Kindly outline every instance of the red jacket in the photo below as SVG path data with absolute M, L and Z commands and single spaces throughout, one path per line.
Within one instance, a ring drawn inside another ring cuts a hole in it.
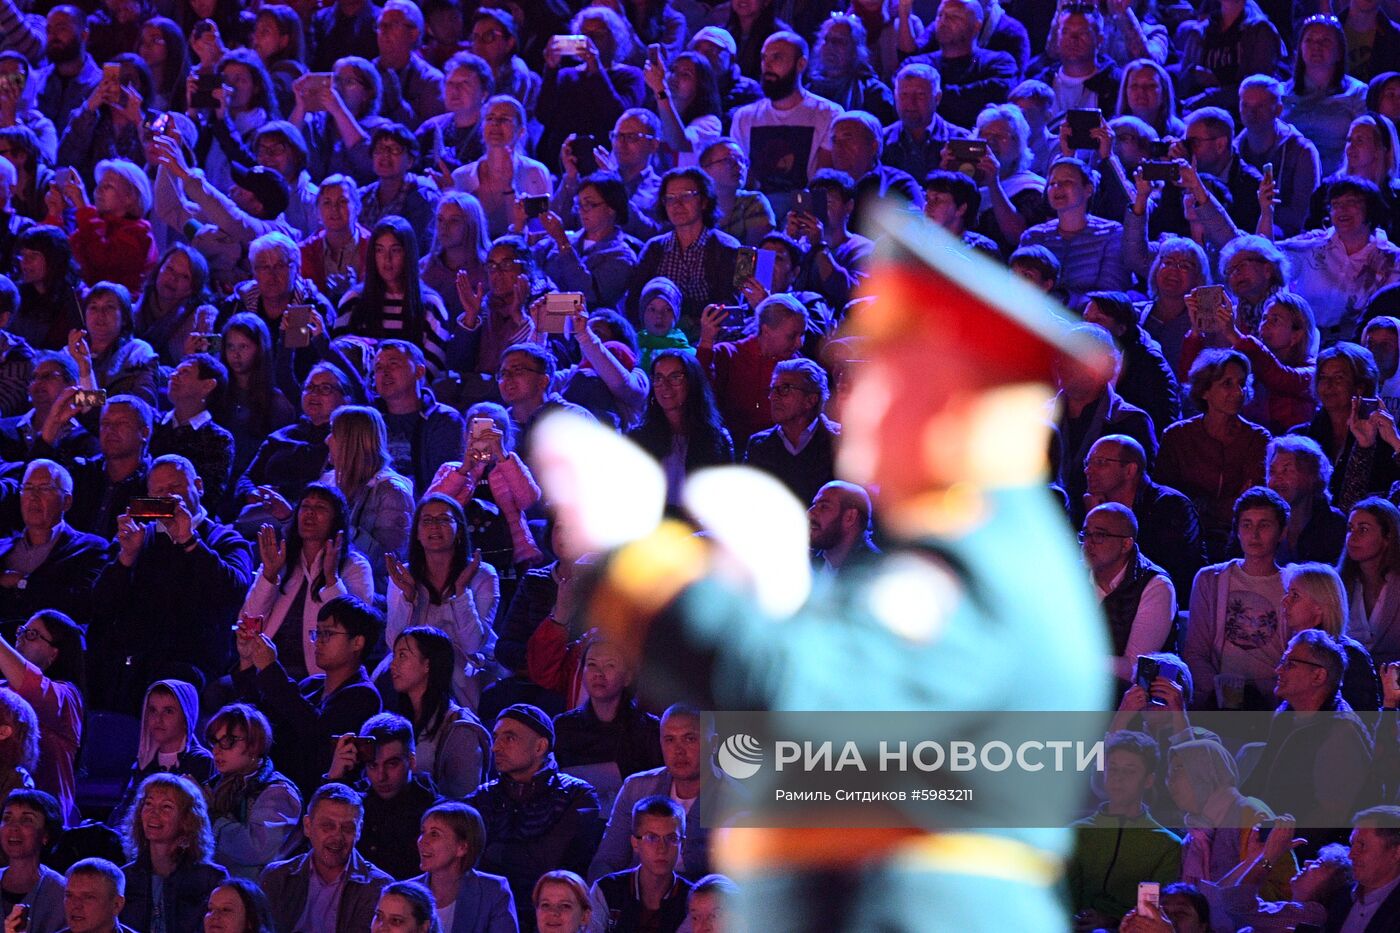
M 732 436 L 736 452 L 743 450 L 750 436 L 773 425 L 768 395 L 773 372 L 780 359 L 766 356 L 761 353 L 757 336 L 750 336 L 733 343 L 719 343 L 710 348 L 702 346 L 697 348 L 697 359 L 709 375 L 720 411 Z
M 301 275 L 315 283 L 320 290 L 326 291 L 326 272 L 323 248 L 326 232 L 322 230 L 304 240 L 299 245 L 301 256 Z M 359 248 L 355 266 L 363 279 L 367 266 L 371 232 L 362 226 L 357 225 L 357 236 L 359 240 Z
M 146 278 L 155 267 L 159 259 L 150 223 L 143 219 L 101 216 L 94 207 L 84 206 L 76 212 L 76 228 L 71 238 L 72 249 L 84 282 L 90 287 L 101 281 L 117 282 L 127 287 L 133 298 L 139 297 L 144 287 Z

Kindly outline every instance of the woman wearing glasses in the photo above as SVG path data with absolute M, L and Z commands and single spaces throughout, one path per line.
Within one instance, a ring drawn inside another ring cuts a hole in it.
M 660 274 L 669 278 L 679 287 L 683 298 L 680 326 L 689 333 L 697 330 L 701 312 L 707 304 L 732 302 L 739 241 L 717 229 L 719 208 L 716 187 L 710 176 L 699 168 L 672 169 L 663 177 L 658 204 L 673 229 L 648 240 L 639 259 L 628 304 L 628 313 L 636 318 L 642 286 Z
M 651 369 L 652 394 L 641 425 L 629 436 L 661 463 L 667 478 L 667 506 L 678 507 L 686 475 L 705 467 L 732 463 L 734 459 L 733 443 L 718 411 L 710 384 L 694 354 L 676 349 L 664 349 L 655 354 Z
M 571 233 L 566 231 L 562 219 L 551 210 L 538 217 L 547 237 L 535 247 L 539 263 L 560 291 L 581 291 L 589 307 L 616 307 L 625 295 L 637 262 L 636 254 L 622 230 L 633 210 L 624 181 L 614 172 L 600 171 L 585 177 L 580 183 L 575 201 L 575 210 L 581 229 Z M 516 222 L 523 228 L 524 215 L 522 208 Z
M 419 157 L 419 142 L 412 130 L 401 124 L 393 123 L 380 126 L 371 134 L 370 151 L 376 181 L 362 189 L 362 224 L 372 227 L 382 218 L 392 214 L 404 218 L 424 243 L 430 242 L 436 207 L 440 194 L 437 186 L 426 177 L 411 172 Z
M 74 765 L 82 733 L 85 680 L 85 644 L 82 631 L 71 618 L 56 610 L 41 610 L 16 631 L 17 648 L 0 637 L 0 673 L 11 688 L 33 707 L 39 722 L 39 760 L 34 773 L 35 785 L 58 799 L 65 821 L 76 824 L 81 818 L 76 806 Z
M 478 160 L 466 164 L 452 172 L 452 181 L 456 188 L 475 195 L 481 203 L 488 219 L 488 231 L 493 239 L 506 233 L 517 198 L 549 195 L 552 190 L 550 173 L 545 165 L 525 155 L 523 149 L 526 138 L 526 113 L 519 101 L 504 95 L 496 95 L 489 99 L 483 109 L 482 130 L 485 152 Z
M 457 501 L 443 494 L 429 494 L 418 504 L 410 533 L 407 565 L 393 554 L 386 555 L 388 573 L 393 585 L 389 590 L 385 640 L 392 646 L 403 631 L 414 626 L 433 626 L 449 634 L 456 656 L 452 679 L 454 700 L 473 711 L 477 707 L 482 687 L 494 678 L 493 650 L 496 637 L 493 625 L 499 601 L 499 582 L 493 566 L 482 562 L 481 552 L 473 549 L 465 514 Z M 390 659 L 385 658 L 375 676 L 388 669 Z
M 263 713 L 246 704 L 234 704 L 221 708 L 210 720 L 204 733 L 213 753 L 215 774 L 205 786 L 214 838 L 214 861 L 224 866 L 232 876 L 254 879 L 268 863 L 282 857 L 290 842 L 298 841 L 297 829 L 302 800 L 296 788 L 288 778 L 276 771 L 268 754 L 273 739 L 272 728 Z

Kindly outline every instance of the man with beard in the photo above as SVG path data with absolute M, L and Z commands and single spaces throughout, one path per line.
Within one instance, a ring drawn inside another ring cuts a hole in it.
M 872 502 L 865 489 L 855 484 L 834 479 L 819 490 L 807 512 L 810 529 L 810 542 L 816 567 L 820 570 L 837 571 L 849 563 L 880 554 L 871 537 Z
M 768 196 L 776 217 L 783 217 L 790 208 L 794 193 L 804 188 L 814 171 L 831 165 L 830 126 L 842 111 L 839 106 L 807 91 L 801 84 L 808 62 L 808 46 L 804 39 L 792 32 L 782 31 L 771 35 L 763 46 L 761 87 L 765 98 L 737 109 L 732 120 L 732 134 L 752 156 L 750 181 Z
M 70 114 L 87 100 L 102 78 L 102 71 L 87 50 L 88 33 L 84 14 L 74 6 L 64 5 L 53 8 L 47 15 L 47 56 L 50 64 L 40 69 L 37 76 L 37 108 L 52 121 L 60 137 L 66 126 Z

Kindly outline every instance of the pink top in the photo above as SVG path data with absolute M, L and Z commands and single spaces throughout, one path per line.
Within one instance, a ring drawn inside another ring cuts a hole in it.
M 29 664 L 23 681 L 13 687 L 34 709 L 40 726 L 39 759 L 34 776 L 36 787 L 53 795 L 57 799 L 67 825 L 75 825 L 81 820 L 75 802 L 75 761 L 78 753 L 83 723 L 83 699 L 77 688 L 69 682 L 51 680 Z

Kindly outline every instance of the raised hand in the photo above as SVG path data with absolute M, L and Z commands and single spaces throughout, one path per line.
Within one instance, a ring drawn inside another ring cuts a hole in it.
M 459 575 L 454 583 L 454 596 L 459 597 L 467 591 L 482 562 L 482 552 L 479 548 L 474 550 L 472 556 L 467 565 Z
M 268 582 L 276 584 L 286 563 L 286 545 L 279 538 L 276 528 L 271 523 L 263 523 L 258 530 L 257 544 L 265 578 Z
M 386 552 L 385 557 L 386 567 L 391 581 L 397 586 L 406 602 L 411 605 L 415 602 L 417 594 L 417 584 L 408 568 L 396 555 Z
M 486 291 L 484 282 L 479 285 L 473 284 L 470 273 L 465 270 L 458 270 L 455 280 L 455 284 L 458 296 L 464 310 L 456 322 L 465 329 L 472 330 L 477 326 Z
M 337 532 L 324 546 L 321 553 L 322 571 L 326 587 L 333 587 L 338 585 L 340 561 L 344 546 L 344 532 Z

